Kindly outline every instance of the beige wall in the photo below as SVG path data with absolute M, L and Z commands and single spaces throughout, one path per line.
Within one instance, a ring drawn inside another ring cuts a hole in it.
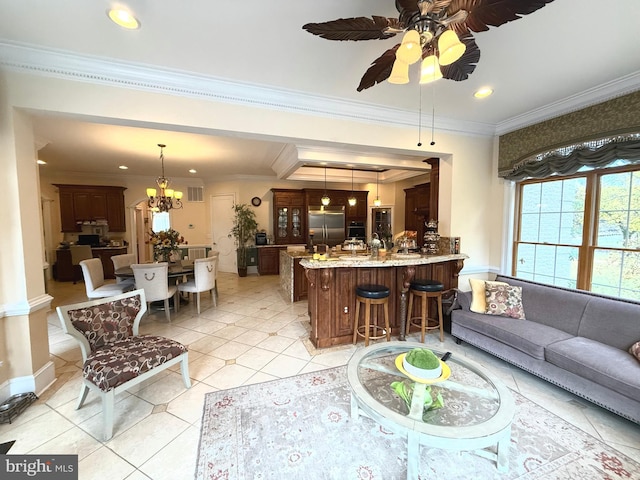
M 335 118 L 311 117 L 304 113 L 269 110 L 250 106 L 218 103 L 209 99 L 181 97 L 124 88 L 9 72 L 0 72 L 0 147 L 3 171 L 0 183 L 9 202 L 2 210 L 2 225 L 9 225 L 9 233 L 0 237 L 0 316 L 4 325 L 20 317 L 4 315 L 5 306 L 17 298 L 28 304 L 39 298 L 43 292 L 42 267 L 42 240 L 35 152 L 27 113 L 18 115 L 18 128 L 13 124 L 15 108 L 87 116 L 125 124 L 143 123 L 152 128 L 156 124 L 175 129 L 196 128 L 201 132 L 229 133 L 286 142 L 328 142 L 419 151 L 415 145 L 415 127 L 402 128 Z M 464 265 L 474 271 L 483 271 L 500 264 L 502 234 L 503 186 L 497 181 L 493 138 L 466 137 L 436 131 L 437 152 L 428 154 L 442 158 L 440 178 L 440 234 L 462 236 L 462 250 L 471 257 Z M 216 193 L 235 193 L 237 202 L 248 203 L 253 196 L 260 196 L 264 203 L 256 210 L 259 226 L 272 231 L 270 187 L 299 188 L 318 185 L 263 180 L 250 182 L 243 180 L 228 182 L 206 182 L 204 204 L 185 206 L 184 216 L 178 211 L 173 217 L 174 226 L 193 244 L 210 242 L 210 224 L 209 197 Z M 52 218 L 54 232 L 59 231 L 59 202 L 51 183 L 87 183 L 121 185 L 126 187 L 127 225 L 130 230 L 133 205 L 145 198 L 144 191 L 154 181 L 154 177 L 145 178 L 81 179 L 48 172 L 42 170 L 42 195 L 54 199 Z M 404 213 L 403 185 L 381 185 L 380 195 L 383 205 L 394 207 L 394 233 L 400 232 Z M 46 324 L 23 322 L 29 338 L 37 344 L 41 358 L 47 357 Z M 175 188 L 184 190 L 181 179 L 173 179 Z M 6 380 L 8 374 L 0 368 L 0 383 Z M 370 206 L 375 198 L 374 184 L 369 197 Z M 15 252 L 28 252 L 23 261 Z M 38 357 L 30 369 L 35 374 Z M 0 355 L 8 350 L 0 345 Z M 327 187 L 345 188 L 344 184 Z

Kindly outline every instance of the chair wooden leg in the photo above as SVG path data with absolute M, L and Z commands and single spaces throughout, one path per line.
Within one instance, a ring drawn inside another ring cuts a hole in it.
M 405 335 L 408 335 L 410 331 L 411 325 L 411 321 L 413 313 L 413 304 L 414 296 L 412 292 L 410 290 L 409 295 L 409 300 L 407 312 L 406 326 L 405 331 Z
M 201 308 L 200 305 L 200 292 L 197 292 L 196 294 L 197 312 L 199 316 Z
M 115 399 L 115 395 L 114 390 L 111 390 L 102 394 L 103 419 L 103 429 L 104 441 L 108 441 L 113 435 L 114 409 Z
M 353 344 L 357 344 L 357 336 L 359 320 L 360 302 L 359 300 L 356 300 L 356 305 L 354 323 L 353 340 Z
M 443 321 L 443 312 L 442 301 L 442 297 L 441 295 L 437 297 L 437 302 L 438 314 L 439 322 L 440 338 L 440 342 L 444 342 Z
M 80 409 L 86 399 L 87 395 L 89 391 L 89 387 L 87 386 L 83 383 L 81 387 L 80 395 L 76 406 L 76 409 Z
M 370 333 L 370 318 L 371 308 L 370 299 L 367 298 L 366 302 L 365 303 L 365 310 L 366 308 L 365 315 L 365 347 L 369 345 Z
M 424 343 L 425 339 L 425 334 L 427 323 L 427 297 L 426 295 L 422 295 L 421 310 L 421 343 Z
M 388 301 L 383 304 L 385 320 L 386 338 L 387 341 L 390 341 L 391 331 L 389 319 L 389 316 Z

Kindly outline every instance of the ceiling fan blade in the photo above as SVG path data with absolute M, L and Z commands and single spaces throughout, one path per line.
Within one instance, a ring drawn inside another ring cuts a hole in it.
M 442 25 L 447 26 L 453 24 L 460 23 L 464 22 L 467 18 L 469 13 L 465 10 L 460 10 L 455 13 L 455 14 L 448 16 L 442 20 Z
M 399 13 L 402 13 L 403 11 L 412 12 L 419 12 L 418 4 L 418 0 L 395 0 L 395 6 Z
M 305 24 L 302 28 L 310 33 L 329 40 L 350 40 L 354 41 L 380 39 L 385 39 L 393 37 L 396 33 L 392 30 L 386 30 L 399 27 L 398 20 L 379 16 L 372 16 L 372 18 L 364 17 L 359 17 L 340 19 L 319 23 L 311 23 Z
M 447 9 L 452 0 L 433 0 L 425 3 L 425 7 L 418 7 L 421 8 L 421 12 L 424 16 L 427 13 L 432 12 L 436 14 L 440 13 L 443 10 Z M 422 9 L 424 9 L 426 13 L 422 13 Z
M 459 34 L 466 33 L 470 31 L 479 32 L 488 30 L 490 26 L 497 27 L 504 24 L 518 19 L 525 15 L 532 13 L 554 0 L 453 0 L 447 9 L 447 14 L 452 15 L 461 10 L 465 10 L 469 13 L 467 18 L 464 22 L 453 25 L 453 29 Z
M 400 45 L 399 43 L 392 48 L 383 53 L 380 57 L 373 61 L 369 69 L 365 72 L 357 89 L 358 92 L 371 87 L 386 80 L 390 76 L 396 57 L 395 53 Z
M 449 65 L 440 67 L 444 78 L 456 81 L 462 81 L 467 79 L 474 71 L 480 58 L 480 51 L 471 33 L 460 36 L 460 41 L 466 45 L 466 49 L 465 52 L 460 59 Z

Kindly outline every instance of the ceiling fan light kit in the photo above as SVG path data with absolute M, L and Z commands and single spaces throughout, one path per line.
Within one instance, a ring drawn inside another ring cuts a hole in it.
M 346 18 L 326 22 L 305 24 L 302 28 L 312 34 L 330 40 L 346 41 L 384 40 L 404 32 L 403 40 L 374 60 L 362 78 L 356 91 L 362 91 L 386 80 L 395 84 L 408 84 L 408 67 L 422 58 L 438 57 L 438 68 L 433 67 L 433 61 L 429 60 L 429 68 L 434 68 L 431 81 L 437 77 L 456 81 L 466 80 L 474 71 L 480 58 L 480 51 L 471 33 L 484 31 L 521 18 L 542 8 L 554 0 L 394 0 L 395 6 L 399 13 L 398 19 L 378 16 Z M 421 74 L 421 83 L 426 83 L 426 75 Z M 440 77 L 435 70 L 440 70 Z
M 421 71 L 420 84 L 425 84 L 439 79 L 443 77 L 442 73 L 440 69 L 438 58 L 434 55 L 430 55 L 423 60 L 421 67 Z

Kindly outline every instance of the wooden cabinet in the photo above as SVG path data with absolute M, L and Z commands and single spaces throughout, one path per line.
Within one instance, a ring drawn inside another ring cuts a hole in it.
M 58 281 L 72 281 L 74 278 L 74 270 L 71 259 L 71 253 L 69 249 L 58 249 L 56 252 L 56 272 L 55 279 Z M 103 268 L 105 279 L 115 279 L 113 263 L 111 257 L 115 255 L 126 254 L 128 249 L 124 248 L 96 248 L 92 249 L 93 258 L 100 258 Z
M 422 245 L 424 232 L 424 222 L 430 220 L 430 184 L 422 184 L 405 190 L 405 230 L 417 231 L 417 241 L 418 245 Z
M 110 231 L 115 232 L 126 232 L 124 197 L 124 187 L 100 186 L 65 185 L 55 184 L 59 189 L 61 220 L 61 231 L 66 232 L 75 232 L 80 231 L 83 222 L 88 221 L 106 220 Z
M 294 261 L 294 286 L 293 301 L 296 302 L 308 298 L 308 281 L 306 276 L 304 267 L 301 266 L 300 263 L 301 258 L 295 258 Z
M 272 189 L 273 195 L 273 210 L 274 238 L 276 244 L 303 244 L 307 241 L 305 233 L 307 212 L 305 206 L 304 196 L 301 190 Z
M 258 251 L 258 273 L 261 275 L 278 275 L 280 271 L 279 269 L 280 257 L 280 250 L 281 250 L 287 247 L 261 247 L 257 249 Z
M 349 225 L 349 223 L 353 221 L 366 223 L 367 219 L 367 214 L 368 206 L 367 202 L 368 192 L 366 191 L 356 191 L 352 193 L 356 199 L 356 205 L 352 207 L 348 203 L 348 199 L 351 195 L 351 192 L 348 192 L 347 202 L 345 212 L 346 210 L 346 224 Z

